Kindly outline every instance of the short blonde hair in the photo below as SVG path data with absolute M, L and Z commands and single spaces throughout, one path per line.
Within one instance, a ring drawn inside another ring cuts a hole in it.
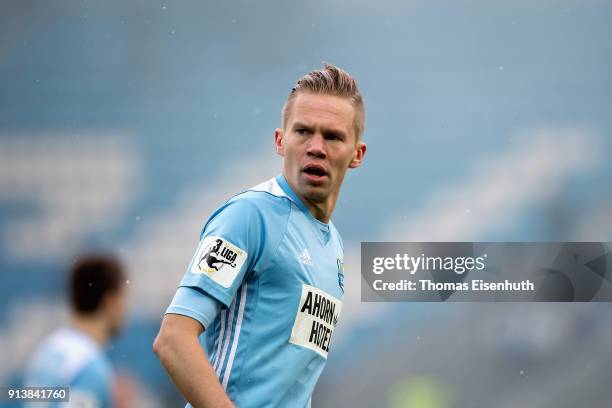
M 320 70 L 315 70 L 310 72 L 299 79 L 296 85 L 291 91 L 283 107 L 282 114 L 282 128 L 286 126 L 294 99 L 301 93 L 309 93 L 336 96 L 349 99 L 354 109 L 355 114 L 354 123 L 355 132 L 357 141 L 361 139 L 364 132 L 365 124 L 365 110 L 363 98 L 358 88 L 356 80 L 347 72 L 336 66 L 324 62 L 324 68 Z

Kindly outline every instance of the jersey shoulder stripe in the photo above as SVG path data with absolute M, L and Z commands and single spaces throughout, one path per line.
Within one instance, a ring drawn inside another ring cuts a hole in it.
M 280 186 L 276 178 L 272 178 L 255 186 L 246 191 L 252 191 L 265 192 L 277 197 L 285 197 L 290 198 Z

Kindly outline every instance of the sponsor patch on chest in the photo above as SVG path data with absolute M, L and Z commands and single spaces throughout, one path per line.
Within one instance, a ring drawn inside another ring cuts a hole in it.
M 223 238 L 215 236 L 207 236 L 201 242 L 191 267 L 191 272 L 196 274 L 201 273 L 208 275 L 214 281 L 225 288 L 230 287 L 245 261 L 247 257 L 247 253 L 245 251 Z
M 312 350 L 327 358 L 327 356 L 332 335 L 338 320 L 342 305 L 341 301 L 318 288 L 303 283 L 301 296 L 289 342 Z

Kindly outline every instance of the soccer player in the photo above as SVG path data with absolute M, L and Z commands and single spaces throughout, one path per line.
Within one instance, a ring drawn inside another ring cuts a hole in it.
M 77 261 L 71 271 L 69 281 L 69 294 L 72 313 L 71 325 L 58 329 L 42 342 L 29 364 L 25 374 L 24 385 L 42 387 L 69 387 L 70 406 L 99 408 L 116 406 L 113 397 L 113 374 L 111 365 L 104 353 L 103 346 L 115 335 L 119 332 L 123 324 L 126 307 L 124 283 L 125 275 L 122 267 L 117 260 L 104 256 L 86 256 Z M 31 407 L 40 406 L 40 403 L 32 403 Z
M 283 159 L 282 174 L 231 198 L 212 214 L 204 226 L 196 252 L 165 315 L 153 348 L 171 378 L 192 407 L 309 407 L 314 387 L 325 365 L 332 335 L 341 309 L 344 290 L 343 247 L 340 235 L 330 220 L 346 171 L 361 164 L 367 149 L 362 139 L 365 114 L 363 100 L 354 79 L 340 68 L 326 64 L 323 69 L 311 72 L 300 79 L 289 95 L 282 112 L 282 127 L 274 131 L 275 150 Z

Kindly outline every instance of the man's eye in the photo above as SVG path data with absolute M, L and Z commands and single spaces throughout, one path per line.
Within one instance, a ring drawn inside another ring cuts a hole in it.
M 306 134 L 307 132 L 307 130 L 303 128 L 298 128 L 297 130 L 296 128 L 296 133 L 297 133 L 301 135 Z

